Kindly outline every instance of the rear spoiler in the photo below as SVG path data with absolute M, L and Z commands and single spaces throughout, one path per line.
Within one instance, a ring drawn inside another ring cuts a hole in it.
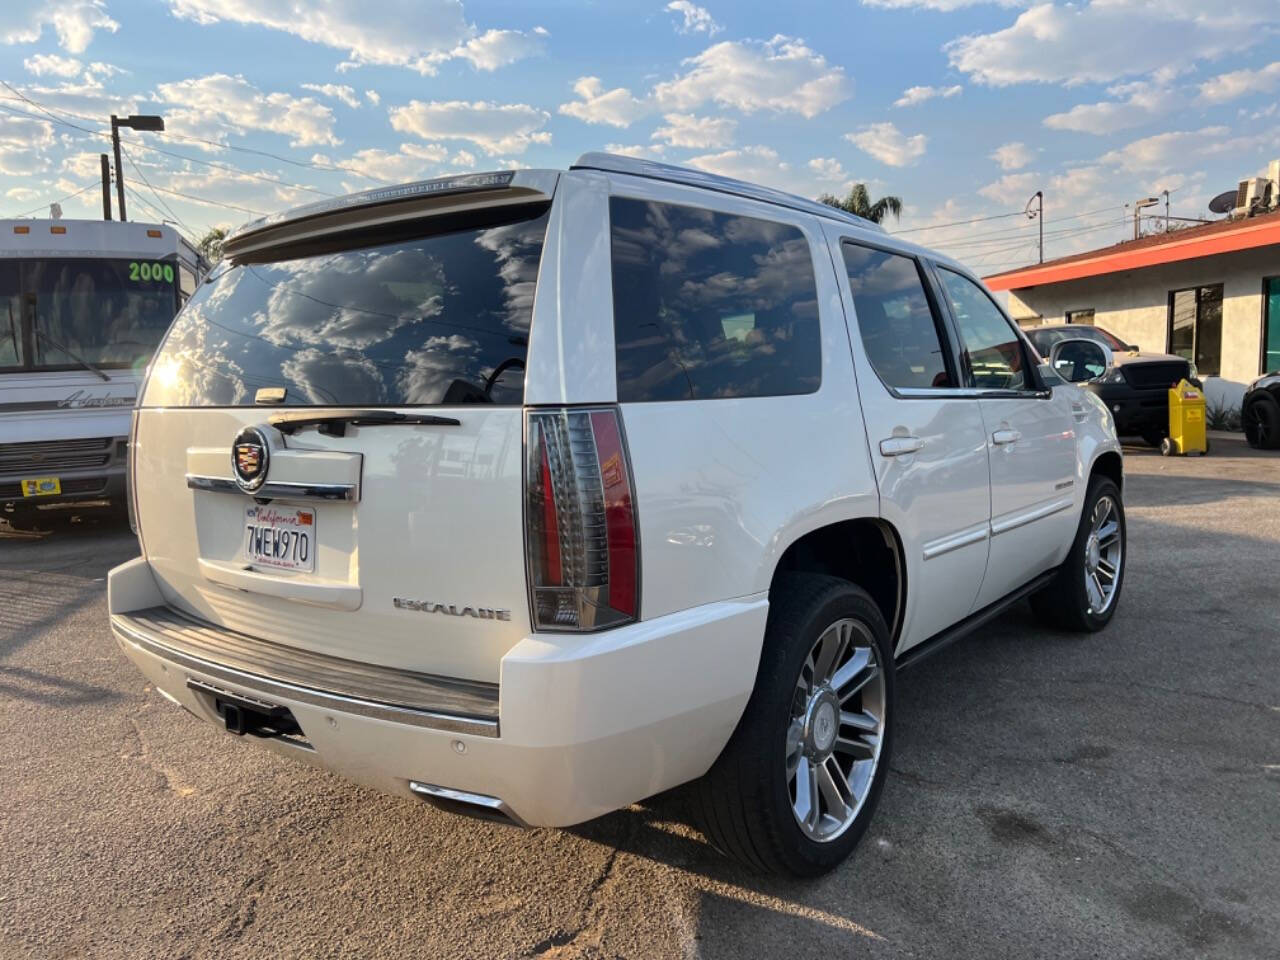
M 374 189 L 301 206 L 249 222 L 228 236 L 223 247 L 226 256 L 235 259 L 267 249 L 288 246 L 348 230 L 417 219 L 450 211 L 471 210 L 525 203 L 551 202 L 560 173 L 552 170 L 520 170 L 454 176 Z

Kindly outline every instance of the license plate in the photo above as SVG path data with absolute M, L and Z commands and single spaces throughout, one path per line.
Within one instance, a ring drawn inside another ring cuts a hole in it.
M 251 564 L 286 570 L 315 572 L 316 527 L 315 510 L 305 508 L 279 508 L 268 505 L 246 507 L 244 541 L 246 558 Z
M 22 492 L 24 497 L 35 497 L 57 495 L 61 493 L 60 477 L 37 477 L 21 479 Z

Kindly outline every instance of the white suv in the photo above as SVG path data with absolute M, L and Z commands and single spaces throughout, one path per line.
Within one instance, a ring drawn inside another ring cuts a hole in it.
M 1070 629 L 1099 630 L 1114 614 L 1123 578 L 1122 454 L 1101 402 L 1056 377 L 968 270 L 835 209 L 764 188 L 640 160 L 589 153 L 567 172 L 529 170 L 452 178 L 363 193 L 252 223 L 227 240 L 227 260 L 179 314 L 152 366 L 133 424 L 131 469 L 141 556 L 110 573 L 110 622 L 125 652 L 164 696 L 205 719 L 373 786 L 463 812 L 531 825 L 572 825 L 689 781 L 710 840 L 759 869 L 814 875 L 843 860 L 867 826 L 890 760 L 897 671 L 1029 595 L 1039 613 Z

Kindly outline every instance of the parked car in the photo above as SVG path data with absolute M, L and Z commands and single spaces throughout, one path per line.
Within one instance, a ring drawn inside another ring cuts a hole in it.
M 1254 381 L 1246 391 L 1241 408 L 1243 429 L 1249 446 L 1259 449 L 1280 449 L 1280 371 L 1271 371 Z
M 131 457 L 140 557 L 110 572 L 109 618 L 123 649 L 159 691 L 197 716 L 382 789 L 462 812 L 531 825 L 574 825 L 688 781 L 713 844 L 757 868 L 810 876 L 839 864 L 867 827 L 890 763 L 898 671 L 1029 595 L 1042 618 L 1077 631 L 1101 630 L 1115 614 L 1125 569 L 1121 450 L 1105 406 L 1052 373 L 968 269 L 833 208 L 742 182 L 634 159 L 589 153 L 568 171 L 524 170 L 419 182 L 309 206 L 245 226 L 226 241 L 224 264 L 180 314 L 155 360 L 134 422 Z
M 1129 344 L 1102 328 L 1083 324 L 1041 326 L 1028 331 L 1028 336 L 1041 357 L 1047 357 L 1055 343 L 1072 338 L 1091 339 L 1106 346 L 1113 354 L 1113 366 L 1092 380 L 1077 384 L 1098 396 L 1107 406 L 1116 422 L 1116 432 L 1122 436 L 1139 436 L 1151 446 L 1159 447 L 1168 433 L 1168 389 L 1184 378 L 1200 388 L 1201 384 L 1190 362 L 1177 355 L 1141 351 L 1138 346 Z

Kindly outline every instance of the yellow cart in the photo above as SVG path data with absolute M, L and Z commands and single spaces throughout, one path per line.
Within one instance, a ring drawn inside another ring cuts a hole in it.
M 1208 453 L 1208 442 L 1206 434 L 1206 404 L 1203 392 L 1184 379 L 1168 391 L 1169 425 L 1169 435 L 1161 442 L 1161 453 L 1165 456 L 1194 454 L 1203 455 Z

